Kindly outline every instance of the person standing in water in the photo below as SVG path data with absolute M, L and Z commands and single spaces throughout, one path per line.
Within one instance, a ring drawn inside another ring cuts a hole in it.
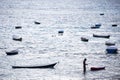
M 86 72 L 86 64 L 87 66 L 86 61 L 87 60 L 86 57 L 83 61 L 83 69 L 84 75 Z

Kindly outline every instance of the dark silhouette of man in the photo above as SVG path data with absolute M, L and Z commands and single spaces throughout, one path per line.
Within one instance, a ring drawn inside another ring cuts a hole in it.
M 87 60 L 86 57 L 83 61 L 83 69 L 84 75 L 86 72 L 86 64 L 87 66 L 86 61 Z

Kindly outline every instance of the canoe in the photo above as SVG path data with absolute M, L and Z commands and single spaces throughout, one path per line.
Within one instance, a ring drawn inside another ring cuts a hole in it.
M 91 29 L 95 29 L 100 28 L 101 25 L 102 24 L 99 23 L 95 24 L 95 25 L 91 27 Z
M 65 32 L 63 30 L 59 30 L 61 31 L 58 31 L 58 33 L 62 33 L 61 34 Z
M 19 26 L 15 26 L 15 29 L 21 29 L 23 27 Z
M 93 34 L 93 37 L 104 38 L 109 38 L 111 36 L 109 35 L 101 35 Z
M 81 41 L 88 42 L 88 39 L 83 37 L 81 37 Z
M 36 24 L 40 24 L 40 22 L 35 22 L 37 21 L 33 22 Z
M 107 42 L 106 40 L 105 45 L 110 46 L 116 45 L 115 44 L 115 42 Z
M 7 55 L 14 55 L 18 54 L 18 51 L 17 50 L 13 50 L 9 52 L 6 52 Z
M 112 27 L 117 27 L 117 24 L 112 24 Z
M 104 13 L 100 13 L 100 15 L 104 15 Z
M 45 65 L 39 66 L 13 66 L 11 67 L 15 69 L 16 68 L 54 68 L 54 66 L 58 63 L 54 63 L 52 64 Z
M 106 68 L 104 67 L 91 67 L 90 70 L 93 71 L 104 70 Z
M 100 26 L 92 26 L 91 29 L 95 29 L 100 28 Z
M 18 41 L 22 41 L 22 38 L 13 38 L 13 40 Z

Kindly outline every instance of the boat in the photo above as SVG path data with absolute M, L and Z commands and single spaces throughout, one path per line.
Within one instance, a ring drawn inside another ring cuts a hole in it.
M 93 71 L 104 70 L 106 68 L 104 67 L 91 67 L 90 70 Z
M 95 29 L 100 28 L 100 26 L 92 26 L 91 29 Z
M 18 51 L 17 50 L 13 50 L 9 52 L 6 52 L 7 55 L 14 55 L 18 54 Z
M 117 27 L 117 24 L 112 24 L 112 27 Z
M 93 37 L 104 38 L 109 38 L 111 36 L 109 35 L 101 35 L 93 34 Z
M 36 21 L 33 23 L 37 24 L 41 24 L 42 23 Z
M 105 45 L 110 46 L 116 45 L 115 44 L 115 42 L 110 42 L 106 41 L 105 44 Z
M 21 29 L 23 27 L 19 26 L 15 26 L 15 29 Z
M 99 23 L 97 23 L 91 27 L 91 29 L 95 29 L 100 28 L 101 24 Z
M 11 67 L 15 69 L 16 68 L 54 68 L 54 67 L 57 63 L 58 62 L 55 63 L 46 65 L 38 66 L 13 66 Z
M 58 31 L 58 33 L 63 34 L 64 32 L 65 31 L 62 30 Z
M 100 13 L 100 15 L 104 15 L 104 13 Z
M 118 53 L 118 48 L 115 46 L 108 46 L 106 50 L 107 53 L 110 54 L 114 54 Z
M 13 38 L 13 40 L 18 41 L 22 41 L 22 38 Z
M 100 27 L 102 25 L 100 23 L 96 23 L 95 26 L 96 27 Z
M 88 39 L 84 37 L 81 37 L 81 41 L 88 42 Z

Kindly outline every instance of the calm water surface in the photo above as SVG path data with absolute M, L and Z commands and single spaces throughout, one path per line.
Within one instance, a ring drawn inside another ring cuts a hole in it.
M 105 50 L 107 46 L 105 45 L 105 41 L 111 41 L 116 42 L 116 45 L 120 51 L 120 0 L 0 0 L 0 80 L 120 80 L 120 52 L 117 54 L 106 54 Z M 12 69 L 12 65 L 40 65 L 53 63 L 55 62 L 59 62 L 55 67 L 55 69 Z M 92 33 L 103 34 L 109 34 L 111 35 L 109 39 L 99 38 L 94 38 Z M 93 66 L 104 66 L 107 68 L 104 70 L 91 72 L 89 68 Z M 84 58 L 87 58 L 87 71 L 85 75 L 83 74 L 82 63 Z M 8 51 L 14 50 L 19 49 L 19 54 L 12 56 L 7 56 L 5 52 Z M 22 42 L 17 41 L 13 41 L 12 38 L 15 35 L 19 36 L 23 38 Z M 97 23 L 103 24 L 99 29 L 91 29 L 90 27 Z M 89 42 L 82 42 L 80 38 L 84 36 L 89 38 Z M 62 36 L 57 34 L 59 30 L 64 30 L 64 34 Z M 33 24 L 35 20 L 41 23 L 40 25 Z M 22 29 L 15 29 L 15 26 L 22 26 Z M 112 27 L 111 24 L 117 24 L 117 27 Z M 100 13 L 105 13 L 101 17 Z

